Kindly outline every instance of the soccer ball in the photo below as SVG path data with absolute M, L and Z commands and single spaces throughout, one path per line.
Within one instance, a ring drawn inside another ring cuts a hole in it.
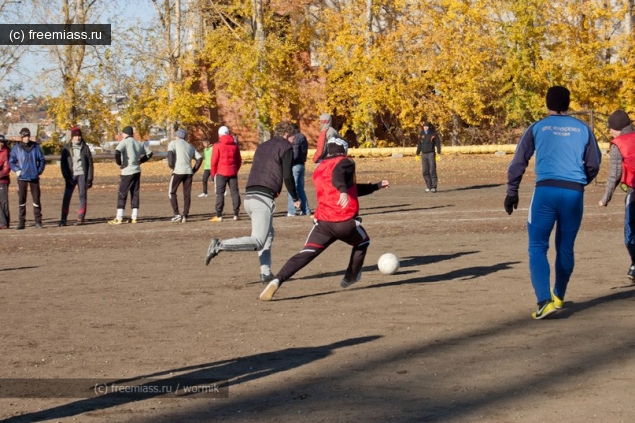
M 381 255 L 378 261 L 378 268 L 381 273 L 391 275 L 397 272 L 399 268 L 400 264 L 399 260 L 395 254 L 391 253 L 386 253 Z

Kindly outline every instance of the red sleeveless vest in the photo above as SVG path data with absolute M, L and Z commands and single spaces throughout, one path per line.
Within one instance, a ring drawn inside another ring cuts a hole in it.
M 613 139 L 612 141 L 618 148 L 623 158 L 622 167 L 622 182 L 631 188 L 635 188 L 635 132 L 621 135 Z
M 332 184 L 332 176 L 335 166 L 342 160 L 347 159 L 347 156 L 339 156 L 322 161 L 315 170 L 313 174 L 313 178 L 318 204 L 314 214 L 315 219 L 332 222 L 340 222 L 348 220 L 357 216 L 359 209 L 357 190 L 356 183 L 347 189 L 349 200 L 348 204 L 344 209 L 337 204 L 340 193 Z

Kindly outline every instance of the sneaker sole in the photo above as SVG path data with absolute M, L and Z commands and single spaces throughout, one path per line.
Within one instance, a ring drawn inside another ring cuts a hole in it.
M 272 300 L 274 295 L 277 291 L 280 285 L 276 286 L 275 284 L 270 283 L 260 295 L 258 300 L 265 301 L 270 301 Z

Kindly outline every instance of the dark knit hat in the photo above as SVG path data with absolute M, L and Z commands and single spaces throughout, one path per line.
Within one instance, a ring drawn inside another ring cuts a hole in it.
M 326 145 L 327 151 L 327 156 L 340 155 L 346 155 L 348 148 L 348 144 L 345 140 L 338 137 L 333 137 L 328 140 Z
M 176 131 L 175 136 L 178 138 L 182 139 L 186 139 L 187 135 L 186 130 L 182 128 L 180 128 Z
M 8 142 L 5 138 L 5 136 L 1 134 L 0 135 L 0 143 L 7 144 Z
M 81 129 L 78 127 L 73 127 L 71 130 L 71 137 L 76 136 L 82 136 Z
M 549 110 L 557 112 L 564 112 L 569 109 L 570 99 L 570 92 L 567 88 L 560 86 L 554 86 L 549 88 L 546 95 L 546 105 Z
M 25 127 L 20 130 L 20 134 L 22 137 L 26 136 L 30 136 L 30 130 L 27 128 Z
M 129 136 L 133 136 L 133 128 L 131 126 L 127 126 L 122 129 L 122 133 L 123 133 Z
M 622 110 L 617 110 L 610 115 L 608 119 L 608 125 L 609 129 L 614 129 L 612 130 L 620 131 L 627 126 L 631 124 L 631 120 L 626 112 Z

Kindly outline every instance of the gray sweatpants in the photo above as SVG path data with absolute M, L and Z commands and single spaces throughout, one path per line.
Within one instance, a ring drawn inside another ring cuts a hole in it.
M 263 195 L 254 193 L 247 193 L 244 202 L 245 209 L 251 220 L 252 226 L 251 236 L 222 240 L 220 246 L 220 251 L 258 251 L 260 266 L 260 274 L 271 274 L 271 249 L 274 237 L 273 218 L 273 214 L 275 210 L 275 201 Z

